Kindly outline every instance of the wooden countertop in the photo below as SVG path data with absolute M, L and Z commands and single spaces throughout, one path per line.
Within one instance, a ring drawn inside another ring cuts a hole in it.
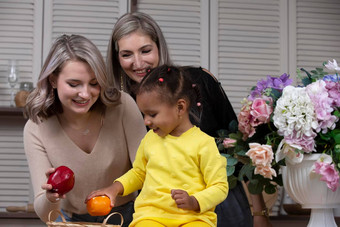
M 0 106 L 0 116 L 22 116 L 23 118 L 23 108 L 14 107 L 6 106 Z
M 0 212 L 0 219 L 39 219 L 39 218 L 35 212 Z

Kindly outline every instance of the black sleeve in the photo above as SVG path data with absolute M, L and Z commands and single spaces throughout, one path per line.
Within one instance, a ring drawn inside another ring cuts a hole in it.
M 201 68 L 191 67 L 187 69 L 194 83 L 195 83 L 199 86 L 201 95 L 201 112 L 199 126 L 203 132 L 215 137 L 217 136 L 217 131 L 220 129 L 228 129 L 229 123 L 233 120 L 238 120 L 229 100 L 220 83 L 215 77 L 206 72 Z

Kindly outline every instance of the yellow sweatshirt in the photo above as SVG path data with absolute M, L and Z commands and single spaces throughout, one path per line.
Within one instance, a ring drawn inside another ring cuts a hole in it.
M 133 168 L 116 180 L 123 184 L 125 196 L 139 189 L 142 189 L 135 203 L 135 210 L 134 219 L 130 226 L 143 219 L 164 219 L 183 220 L 183 223 L 195 220 L 201 220 L 213 226 L 217 224 L 217 218 L 214 210 L 216 205 L 225 200 L 228 193 L 228 187 L 226 171 L 226 159 L 220 155 L 216 145 L 214 139 L 203 132 L 198 128 L 194 126 L 179 137 L 168 135 L 164 138 L 160 137 L 151 130 L 147 134 L 143 139 L 138 149 L 135 160 L 133 164 Z M 181 189 L 186 191 L 197 199 L 200 207 L 200 212 L 177 208 L 175 201 L 171 197 L 171 189 Z

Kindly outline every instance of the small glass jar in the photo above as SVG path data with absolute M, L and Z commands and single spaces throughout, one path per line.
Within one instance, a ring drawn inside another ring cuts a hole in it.
M 33 83 L 31 82 L 21 82 L 20 85 L 19 91 L 17 93 L 15 97 L 15 103 L 17 107 L 24 107 L 26 103 L 26 100 L 29 94 L 33 89 Z
M 31 82 L 21 82 L 20 84 L 20 88 L 18 89 L 25 91 L 29 91 L 29 93 L 32 89 L 33 91 L 33 83 Z

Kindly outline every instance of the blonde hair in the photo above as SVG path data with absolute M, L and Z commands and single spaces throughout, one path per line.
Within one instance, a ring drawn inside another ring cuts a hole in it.
M 31 93 L 27 99 L 25 110 L 25 116 L 32 120 L 33 122 L 38 123 L 55 114 L 63 112 L 56 90 L 52 86 L 48 78 L 53 75 L 57 77 L 62 70 L 66 62 L 71 60 L 80 61 L 88 64 L 94 73 L 101 88 L 100 96 L 92 108 L 104 108 L 109 105 L 117 105 L 120 101 L 120 94 L 119 90 L 115 88 L 114 82 L 112 77 L 107 75 L 105 67 L 105 63 L 101 54 L 97 47 L 88 39 L 79 35 L 62 35 L 55 40 L 45 61 L 39 76 L 36 88 Z
M 112 33 L 111 38 L 109 42 L 107 54 L 107 70 L 108 74 L 114 76 L 115 83 L 118 89 L 120 88 L 131 94 L 131 86 L 134 82 L 129 78 L 121 67 L 118 57 L 119 50 L 118 41 L 125 36 L 134 32 L 139 31 L 148 36 L 155 42 L 158 48 L 159 54 L 159 65 L 165 64 L 170 65 L 172 64 L 169 53 L 166 41 L 160 28 L 153 18 L 146 14 L 141 12 L 134 12 L 125 14 L 119 18 L 114 27 Z

